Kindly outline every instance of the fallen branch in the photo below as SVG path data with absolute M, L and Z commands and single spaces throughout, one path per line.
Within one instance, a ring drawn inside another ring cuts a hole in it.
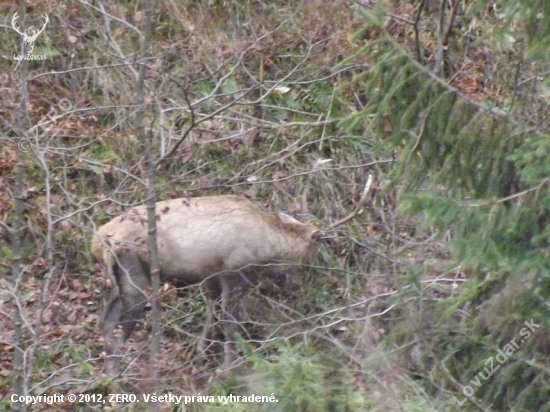
M 323 230 L 326 232 L 347 222 L 355 217 L 363 207 L 366 201 L 368 193 L 371 187 L 373 180 L 373 175 L 369 173 L 368 179 L 363 190 L 359 201 L 352 212 L 347 216 L 331 224 Z

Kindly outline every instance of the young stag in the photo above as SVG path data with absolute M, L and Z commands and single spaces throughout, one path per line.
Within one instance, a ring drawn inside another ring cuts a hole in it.
M 207 292 L 207 320 L 197 347 L 199 352 L 204 351 L 206 339 L 213 320 L 213 303 L 220 297 L 226 318 L 222 325 L 226 341 L 225 352 L 226 365 L 231 362 L 234 349 L 232 340 L 237 329 L 238 317 L 238 304 L 246 289 L 247 284 L 269 275 L 275 270 L 265 265 L 282 263 L 303 262 L 313 257 L 321 233 L 314 224 L 302 223 L 287 215 L 266 213 L 249 200 L 235 196 L 213 196 L 209 197 L 183 198 L 164 201 L 156 203 L 156 217 L 158 254 L 161 280 L 187 285 L 204 282 Z M 114 284 L 102 317 L 101 326 L 106 342 L 106 353 L 112 354 L 115 348 L 129 338 L 137 322 L 143 319 L 147 299 L 145 290 L 151 283 L 147 242 L 147 212 L 145 206 L 139 206 L 116 218 L 99 228 L 92 241 L 92 252 Z M 122 342 L 114 343 L 113 330 L 120 323 L 123 331 Z

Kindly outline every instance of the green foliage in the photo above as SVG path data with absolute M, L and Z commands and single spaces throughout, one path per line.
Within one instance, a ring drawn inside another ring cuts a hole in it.
M 367 406 L 366 401 L 362 395 L 348 384 L 350 377 L 340 364 L 338 358 L 328 355 L 320 355 L 305 347 L 292 347 L 287 344 L 281 344 L 278 348 L 278 353 L 267 358 L 250 355 L 254 372 L 250 379 L 258 390 L 258 385 L 267 394 L 273 393 L 278 402 L 274 404 L 268 404 L 256 410 L 282 411 L 356 411 Z M 250 391 L 255 393 L 254 388 L 250 387 Z
M 509 159 L 517 164 L 520 177 L 524 188 L 540 183 L 544 179 L 550 178 L 550 162 L 547 161 L 550 157 L 550 136 L 542 135 L 536 135 L 532 136 L 528 135 L 524 135 L 522 140 L 519 145 L 510 156 Z M 542 205 L 549 207 L 550 202 L 542 201 Z M 540 192 L 543 197 L 548 195 L 548 191 Z
M 183 290 L 177 301 L 164 299 L 166 363 L 160 362 L 156 382 L 166 382 L 165 391 L 219 390 L 223 394 L 275 393 L 279 403 L 251 406 L 259 411 L 390 410 L 376 393 L 396 393 L 396 410 L 447 410 L 430 404 L 460 391 L 485 365 L 485 361 L 515 337 L 525 320 L 536 319 L 542 326 L 474 395 L 493 410 L 535 410 L 548 399 L 548 296 L 550 292 L 550 193 L 548 189 L 550 142 L 545 124 L 548 87 L 538 80 L 547 63 L 535 58 L 548 55 L 548 5 L 540 0 L 452 2 L 458 12 L 443 54 L 443 78 L 433 76 L 438 2 L 377 1 L 351 7 L 333 2 L 251 2 L 206 0 L 197 2 L 160 2 L 153 14 L 152 54 L 146 74 L 147 138 L 154 158 L 170 149 L 191 123 L 190 101 L 197 120 L 207 120 L 192 130 L 177 151 L 157 168 L 158 198 L 235 193 L 244 194 L 274 210 L 298 211 L 303 198 L 321 226 L 348 214 L 357 204 L 367 173 L 377 177 L 366 206 L 357 217 L 329 233 L 331 244 L 321 250 L 314 269 L 303 275 L 284 302 L 272 314 L 274 321 L 252 319 L 248 321 L 268 336 L 289 337 L 285 345 L 266 342 L 258 349 L 239 341 L 248 363 L 234 370 L 245 375 L 245 385 L 219 381 L 217 356 L 195 357 L 192 345 L 204 322 L 204 302 L 195 288 Z M 85 291 L 69 282 L 90 270 L 89 238 L 96 225 L 147 197 L 143 146 L 136 142 L 135 70 L 141 59 L 141 3 L 124 2 L 107 8 L 108 15 L 82 4 L 68 15 L 78 41 L 72 44 L 63 30 L 48 26 L 51 43 L 73 58 L 30 62 L 29 122 L 34 125 L 60 96 L 76 96 L 79 109 L 26 156 L 24 259 L 27 279 L 36 279 L 53 263 L 59 283 L 50 287 L 74 308 L 82 300 L 87 311 L 100 303 L 105 286 L 95 277 Z M 103 359 L 88 360 L 88 347 L 67 351 L 67 340 L 60 339 L 53 357 L 40 352 L 32 382 L 45 382 L 45 371 L 65 370 L 91 382 L 80 391 L 123 392 L 122 388 L 100 374 Z M 131 392 L 150 391 L 141 362 L 134 359 L 120 379 Z M 410 382 L 397 354 L 417 344 L 422 348 L 418 369 L 419 381 Z M 69 339 L 70 345 L 86 340 L 93 354 L 101 351 L 93 315 Z M 51 235 L 56 262 L 41 262 L 47 222 L 54 222 Z M 16 108 L 18 92 L 5 77 L 4 106 Z M 208 116 L 251 87 L 257 87 L 228 110 L 213 117 Z M 0 34 L 11 51 L 21 42 L 8 26 Z M 204 405 L 207 410 L 251 410 L 250 404 Z M 11 180 L 10 158 L 0 153 L 0 169 Z M 16 109 L 4 111 L 8 125 L 18 125 Z M 36 46 L 35 54 L 58 55 L 57 48 Z M 326 170 L 310 171 L 318 159 L 330 159 Z M 77 316 L 61 320 L 57 311 L 50 321 L 70 325 Z M 37 152 L 50 167 L 46 172 L 32 156 Z M 51 196 L 51 215 L 45 217 L 46 193 Z M 426 5 L 413 28 L 416 6 Z M 209 355 L 221 353 L 223 342 L 212 346 Z M 531 60 L 523 59 L 524 35 Z M 260 306 L 246 305 L 247 313 L 260 312 Z M 199 404 L 179 408 L 203 411 Z M 279 86 L 262 99 L 258 100 L 272 85 Z M 131 340 L 129 354 L 141 343 Z M 0 253 L 12 257 L 2 243 Z
M 544 132 L 527 132 L 529 125 L 496 107 L 494 103 L 479 104 L 439 81 L 411 56 L 409 51 L 385 33 L 376 40 L 363 45 L 345 64 L 366 53 L 372 63 L 369 69 L 357 76 L 350 87 L 360 88 L 369 99 L 362 109 L 348 117 L 344 124 L 354 131 L 363 129 L 383 144 L 391 146 L 398 155 L 392 175 L 394 183 L 406 187 L 400 197 L 401 211 L 410 216 L 422 215 L 425 228 L 436 228 L 442 236 L 449 236 L 448 246 L 457 264 L 472 271 L 472 277 L 462 285 L 459 296 L 441 300 L 437 332 L 431 328 L 434 321 L 430 316 L 419 322 L 416 314 L 425 314 L 418 272 L 412 271 L 410 277 L 401 280 L 416 287 L 407 289 L 407 299 L 393 298 L 405 303 L 403 328 L 395 327 L 393 337 L 401 343 L 417 338 L 430 344 L 424 349 L 437 361 L 425 367 L 425 388 L 442 387 L 441 378 L 433 374 L 438 361 L 445 360 L 455 381 L 464 386 L 482 369 L 486 359 L 516 336 L 524 321 L 532 319 L 545 324 L 550 312 L 544 297 L 550 293 L 550 228 L 550 162 L 550 137 Z M 537 372 L 547 366 L 545 351 L 539 342 L 547 338 L 541 327 L 497 374 L 474 392 L 482 402 L 498 410 L 509 407 L 525 410 L 535 410 L 547 401 L 549 374 Z M 530 20 L 529 38 L 532 55 L 536 55 L 550 43 L 550 28 L 546 17 L 550 11 L 550 3 L 537 1 L 502 2 L 511 19 L 520 15 Z M 367 11 L 367 25 L 357 32 L 353 39 L 360 39 L 362 33 L 373 25 L 375 11 Z
M 550 14 L 550 4 L 545 0 L 498 0 L 496 3 L 504 24 L 499 25 L 495 34 L 502 38 L 511 31 L 513 26 L 521 24 L 525 32 L 530 57 L 549 59 L 550 55 L 548 51 L 550 44 L 550 25 L 548 17 Z M 473 14 L 482 12 L 484 8 L 490 6 L 493 1 L 489 0 L 484 0 L 473 3 L 470 13 Z
M 86 154 L 91 160 L 95 160 L 102 163 L 108 163 L 114 160 L 118 159 L 118 157 L 113 148 L 113 147 L 107 145 L 103 143 L 97 143 L 89 148 L 86 153 Z
M 9 264 L 12 260 L 13 256 L 13 252 L 12 248 L 6 243 L 5 245 L 2 241 L 2 243 L 0 243 L 0 255 L 4 257 L 3 258 L 2 264 L 0 264 L 0 278 L 4 277 L 5 276 L 9 273 L 11 272 L 11 268 Z
M 42 55 L 46 57 L 47 58 L 52 58 L 58 56 L 62 55 L 61 54 L 55 47 L 41 46 L 36 46 L 33 50 L 33 56 L 37 56 Z

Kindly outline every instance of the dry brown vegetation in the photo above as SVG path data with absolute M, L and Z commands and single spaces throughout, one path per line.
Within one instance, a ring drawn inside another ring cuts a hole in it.
M 508 18 L 506 6 L 493 1 L 439 1 L 252 1 L 156 1 L 152 10 L 152 38 L 146 39 L 148 2 L 77 1 L 61 2 L 46 0 L 26 5 L 26 24 L 40 25 L 45 12 L 50 22 L 37 39 L 34 52 L 48 58 L 26 63 L 12 60 L 21 48 L 21 37 L 10 27 L 16 4 L 1 4 L 0 147 L 0 411 L 9 409 L 9 395 L 18 388 L 29 394 L 172 393 L 176 395 L 277 393 L 280 405 L 255 405 L 256 410 L 457 410 L 449 395 L 462 396 L 462 388 L 483 366 L 483 359 L 512 338 L 529 315 L 544 317 L 545 265 L 540 256 L 547 255 L 545 190 L 549 184 L 543 162 L 550 148 L 540 136 L 548 132 L 547 89 L 541 72 L 547 63 L 532 50 L 537 38 L 518 18 Z M 253 289 L 240 304 L 243 317 L 241 356 L 230 371 L 222 368 L 222 337 L 203 358 L 194 352 L 205 314 L 202 286 L 162 285 L 159 294 L 163 309 L 161 348 L 150 360 L 151 320 L 129 341 L 122 360 L 125 368 L 115 379 L 104 372 L 104 345 L 96 323 L 111 286 L 91 259 L 90 241 L 98 226 L 146 200 L 152 189 L 158 199 L 230 194 L 244 195 L 271 211 L 284 211 L 324 227 L 355 210 L 369 173 L 375 177 L 366 205 L 349 221 L 326 234 L 331 238 L 312 265 L 299 267 Z M 523 410 L 538 410 L 512 390 L 514 373 L 520 370 L 538 392 L 548 381 L 545 357 L 550 349 L 548 332 L 542 330 L 527 342 L 526 350 L 468 400 L 468 406 L 486 410 L 508 390 L 507 403 Z M 530 352 L 541 375 L 536 380 L 527 365 Z M 133 410 L 142 404 L 111 404 L 112 410 Z M 214 410 L 214 404 L 191 404 L 188 410 Z M 522 247 L 537 253 L 513 260 Z M 154 406 L 159 410 L 180 410 L 165 402 Z M 99 410 L 105 405 L 89 403 L 80 410 Z M 232 410 L 248 410 L 244 404 L 232 404 Z M 59 410 L 75 410 L 68 404 L 54 406 Z M 20 248 L 11 242 L 18 232 Z M 43 403 L 32 410 L 52 409 Z

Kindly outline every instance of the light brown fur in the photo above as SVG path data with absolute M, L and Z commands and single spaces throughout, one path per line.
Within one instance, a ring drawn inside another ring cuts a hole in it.
M 222 298 L 222 303 L 230 316 L 237 318 L 236 303 L 242 295 L 248 282 L 252 279 L 266 275 L 266 269 L 253 270 L 253 266 L 275 263 L 304 262 L 313 256 L 320 233 L 314 224 L 300 222 L 287 215 L 266 213 L 249 200 L 235 196 L 213 196 L 207 197 L 173 199 L 156 203 L 158 253 L 162 280 L 175 280 L 188 284 L 205 281 L 211 300 Z M 101 263 L 113 282 L 113 289 L 102 319 L 103 332 L 108 344 L 108 348 L 112 349 L 112 329 L 119 323 L 123 324 L 124 334 L 123 341 L 129 337 L 136 322 L 142 319 L 145 305 L 144 288 L 150 284 L 147 243 L 147 212 L 145 206 L 139 206 L 112 220 L 98 229 L 92 241 L 92 254 Z M 208 306 L 208 317 L 198 349 L 202 351 L 205 347 L 205 341 L 212 318 L 212 301 Z M 225 328 L 226 340 L 230 340 L 235 332 L 234 322 L 227 322 Z M 226 348 L 226 362 L 230 361 L 230 348 Z

